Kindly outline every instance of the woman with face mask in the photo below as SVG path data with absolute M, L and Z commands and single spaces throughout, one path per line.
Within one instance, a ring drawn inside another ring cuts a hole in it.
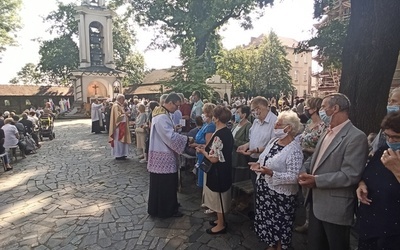
M 400 243 L 400 218 L 399 214 L 400 210 L 400 111 L 396 111 L 388 114 L 383 120 L 381 124 L 382 133 L 386 139 L 386 144 L 379 148 L 367 164 L 360 182 L 356 191 L 360 203 L 357 215 L 359 226 L 359 243 L 358 250 L 371 249 L 399 249 Z
M 215 105 L 211 103 L 205 103 L 202 109 L 202 113 L 203 112 L 201 116 L 203 121 L 203 125 L 201 128 L 197 133 L 195 137 L 195 143 L 191 144 L 190 147 L 199 147 L 207 145 L 207 144 L 211 138 L 212 134 L 214 133 L 216 128 L 214 123 L 212 122 L 212 118 L 213 112 Z M 199 187 L 203 187 L 204 181 L 204 173 L 201 169 L 197 168 L 197 172 L 198 178 L 197 184 Z M 204 157 L 201 153 L 197 154 L 197 160 L 198 158 L 196 165 L 199 166 L 202 162 Z
M 390 92 L 389 97 L 387 109 L 387 114 L 394 112 L 400 111 L 400 87 L 394 89 Z M 376 151 L 381 147 L 386 144 L 386 141 L 383 134 L 382 135 L 382 131 L 379 131 L 378 135 L 375 138 L 371 144 L 372 146 L 372 150 L 370 151 L 369 156 L 373 156 Z
M 327 128 L 327 123 L 320 118 L 319 114 L 322 102 L 322 98 L 311 98 L 307 100 L 305 108 L 305 114 L 309 119 L 306 124 L 303 132 L 300 137 L 301 144 L 305 162 L 313 154 L 318 141 L 320 137 L 325 131 Z M 308 212 L 306 214 L 306 219 L 305 223 L 301 226 L 295 228 L 295 231 L 303 233 L 308 230 Z M 302 191 L 303 195 L 305 196 L 307 190 L 304 188 Z M 309 210 L 307 206 L 307 211 Z
M 291 111 L 285 111 L 280 113 L 275 124 L 274 130 L 275 138 L 271 139 L 261 154 L 257 163 L 249 163 L 251 169 L 257 173 L 257 177 L 255 194 L 256 198 L 255 211 L 255 220 L 254 229 L 260 240 L 268 244 L 268 249 L 288 249 L 291 245 L 292 233 L 292 229 L 295 213 L 298 188 L 297 181 L 297 177 L 301 168 L 303 160 L 303 153 L 299 141 L 294 139 L 301 127 L 300 120 L 295 112 Z
M 237 182 L 246 180 L 250 179 L 250 172 L 248 166 L 248 161 L 246 156 L 242 154 L 236 152 L 238 147 L 244 144 L 249 142 L 249 131 L 252 125 L 248 120 L 250 113 L 250 107 L 245 105 L 240 105 L 235 113 L 235 124 L 232 130 L 232 134 L 234 138 L 233 156 L 232 163 L 232 172 L 233 182 Z

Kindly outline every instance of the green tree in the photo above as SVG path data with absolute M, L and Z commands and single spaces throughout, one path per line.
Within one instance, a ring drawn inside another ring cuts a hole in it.
M 317 51 L 317 55 L 318 63 L 325 68 L 341 69 L 342 65 L 342 52 L 344 44 L 347 34 L 348 24 L 348 20 L 334 20 L 329 22 L 322 25 L 317 31 L 315 36 L 308 40 L 301 41 L 296 49 L 296 53 L 309 52 L 315 50 Z
M 55 81 L 59 83 L 64 84 L 68 82 L 68 75 L 70 72 L 78 67 L 79 57 L 79 52 L 78 48 L 76 44 L 69 35 L 62 35 L 62 36 L 49 41 L 44 41 L 41 45 L 39 50 L 40 58 L 39 67 L 41 72 L 45 72 L 49 74 Z
M 196 88 L 205 88 L 205 79 L 215 73 L 216 67 L 215 58 L 218 54 L 220 49 L 220 38 L 218 34 L 219 29 L 231 19 L 238 19 L 242 21 L 242 27 L 248 29 L 252 27 L 252 20 L 249 15 L 253 11 L 264 7 L 273 3 L 273 0 L 230 0 L 226 1 L 216 0 L 198 0 L 194 1 L 182 0 L 171 1 L 155 0 L 139 0 L 130 2 L 131 8 L 128 14 L 134 16 L 138 23 L 142 25 L 155 27 L 158 30 L 149 48 L 161 48 L 161 49 L 181 47 L 181 58 L 183 62 L 185 75 L 183 83 L 200 85 Z M 181 75 L 178 71 L 176 81 L 179 82 L 183 81 Z
M 41 82 L 42 78 L 42 76 L 36 65 L 32 63 L 28 63 L 24 66 L 23 66 L 21 70 L 17 73 L 17 77 L 16 78 L 11 80 L 10 82 L 13 84 L 19 83 L 28 84 L 38 84 Z
M 284 47 L 281 43 L 278 37 L 274 32 L 270 32 L 269 34 L 260 45 L 258 49 L 258 56 L 254 76 L 256 76 L 252 85 L 252 89 L 254 94 L 258 93 L 266 97 L 276 97 L 283 93 L 287 93 L 293 90 L 292 81 L 290 74 L 291 66 L 290 60 L 286 58 L 287 53 Z
M 293 90 L 290 74 L 291 65 L 289 60 L 286 58 L 287 54 L 279 39 L 275 33 L 271 32 L 257 47 L 253 47 L 245 48 L 239 47 L 230 51 L 224 51 L 217 60 L 218 64 L 218 69 L 217 73 L 234 85 L 234 92 L 237 96 L 240 92 L 245 92 L 249 96 L 263 95 L 267 97 L 278 96 L 282 93 L 286 93 Z
M 217 74 L 219 75 L 233 85 L 232 95 L 238 95 L 242 92 L 252 95 L 249 91 L 252 79 L 254 60 L 257 54 L 255 49 L 249 48 L 238 47 L 231 50 L 223 50 L 217 58 Z
M 0 3 L 0 52 L 4 51 L 6 46 L 15 45 L 16 43 L 15 36 L 16 38 L 16 33 L 20 28 L 20 19 L 19 12 L 21 8 L 22 4 L 22 0 L 1 0 Z

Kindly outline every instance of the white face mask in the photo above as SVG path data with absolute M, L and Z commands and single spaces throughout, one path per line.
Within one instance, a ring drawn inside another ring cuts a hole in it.
M 286 137 L 288 134 L 289 133 L 285 132 L 284 131 L 286 127 L 282 129 L 274 129 L 274 133 L 276 138 L 282 139 Z

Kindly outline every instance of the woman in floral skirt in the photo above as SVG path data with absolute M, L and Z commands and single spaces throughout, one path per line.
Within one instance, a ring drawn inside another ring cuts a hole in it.
M 277 249 L 287 249 L 291 246 L 292 230 L 294 220 L 298 188 L 297 177 L 302 166 L 303 156 L 302 150 L 299 142 L 295 140 L 295 136 L 300 129 L 301 124 L 297 114 L 292 111 L 284 111 L 278 116 L 274 131 L 275 137 L 270 141 L 261 155 L 257 163 L 249 163 L 252 170 L 257 173 L 256 189 L 255 220 L 255 231 L 260 240 L 268 244 L 268 250 Z

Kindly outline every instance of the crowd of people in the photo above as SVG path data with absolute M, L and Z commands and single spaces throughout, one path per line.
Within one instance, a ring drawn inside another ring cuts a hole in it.
M 182 216 L 177 197 L 178 184 L 179 156 L 183 153 L 196 155 L 194 172 L 197 176 L 196 184 L 203 189 L 201 206 L 206 208 L 205 213 L 216 215 L 216 220 L 211 220 L 207 234 L 222 234 L 227 232 L 226 213 L 230 212 L 232 199 L 232 183 L 251 180 L 254 191 L 253 199 L 248 202 L 251 217 L 254 221 L 254 231 L 261 241 L 266 242 L 268 249 L 290 249 L 293 229 L 299 232 L 308 232 L 308 249 L 350 249 L 350 230 L 356 219 L 359 230 L 359 249 L 397 249 L 400 244 L 400 161 L 400 88 L 391 91 L 388 107 L 388 114 L 382 122 L 380 133 L 367 136 L 349 121 L 350 100 L 344 95 L 337 93 L 328 95 L 323 98 L 295 98 L 292 105 L 285 96 L 278 100 L 258 96 L 247 100 L 239 97 L 232 98 L 230 106 L 226 101 L 214 104 L 202 98 L 201 93 L 195 90 L 188 99 L 178 92 L 161 96 L 159 102 L 134 99 L 127 102 L 123 95 L 119 95 L 113 104 L 101 104 L 104 108 L 103 121 L 108 131 L 113 155 L 117 160 L 127 159 L 131 137 L 128 123 L 134 123 L 137 149 L 141 163 L 146 163 L 150 178 L 148 214 L 161 218 Z M 299 196 L 303 196 L 307 212 L 305 224 L 294 229 L 294 222 Z M 93 128 L 102 127 L 95 121 L 101 114 L 92 116 Z M 211 167 L 205 171 L 202 166 L 209 162 Z M 92 113 L 100 106 L 92 105 Z
M 48 119 L 52 124 L 55 115 L 52 110 L 51 104 L 47 102 L 44 108 L 41 108 L 26 110 L 19 116 L 13 111 L 4 111 L 0 117 L 0 154 L 5 156 L 0 158 L 5 166 L 5 170 L 8 171 L 13 169 L 9 162 L 14 159 L 9 158 L 10 155 L 16 159 L 17 157 L 16 150 L 18 146 L 22 158 L 26 158 L 26 155 L 36 153 L 36 150 L 41 147 L 39 140 L 42 136 L 41 134 L 42 120 Z

